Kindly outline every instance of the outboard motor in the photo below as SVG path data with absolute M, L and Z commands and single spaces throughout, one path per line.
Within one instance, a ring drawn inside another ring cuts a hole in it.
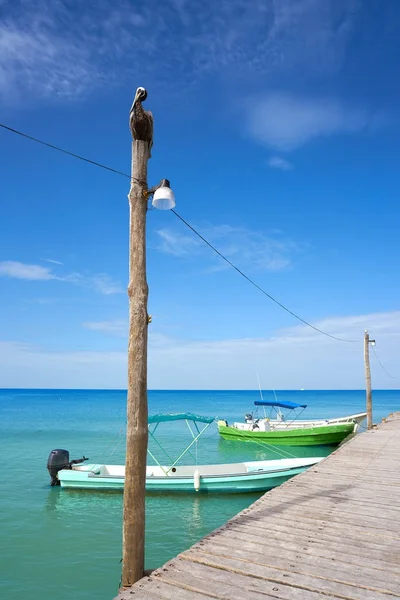
M 49 472 L 51 479 L 50 486 L 55 486 L 60 485 L 60 481 L 58 480 L 57 475 L 58 471 L 65 468 L 70 469 L 71 468 L 69 460 L 69 451 L 62 449 L 55 449 L 50 452 L 47 463 L 47 468 Z
M 55 449 L 50 452 L 47 463 L 47 468 L 51 477 L 51 486 L 57 486 L 61 484 L 57 476 L 58 472 L 63 469 L 72 469 L 72 465 L 81 463 L 89 459 L 84 456 L 80 459 L 76 459 L 71 461 L 69 459 L 69 451 L 62 449 Z

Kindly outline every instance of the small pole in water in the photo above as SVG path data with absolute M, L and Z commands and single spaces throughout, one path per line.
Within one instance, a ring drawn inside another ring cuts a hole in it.
M 367 429 L 369 430 L 373 427 L 372 416 L 372 402 L 371 379 L 370 365 L 369 354 L 369 344 L 375 345 L 375 340 L 371 340 L 369 337 L 369 334 L 367 330 L 365 330 L 364 337 L 364 361 L 365 367 L 366 389 L 366 400 L 367 422 Z

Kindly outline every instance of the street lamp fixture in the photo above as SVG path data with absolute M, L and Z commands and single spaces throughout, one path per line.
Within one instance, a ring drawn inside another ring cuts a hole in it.
M 170 183 L 168 179 L 163 179 L 160 184 L 155 191 L 153 197 L 152 202 L 152 206 L 157 209 L 162 210 L 172 210 L 175 206 L 175 199 L 174 194 L 170 187 Z

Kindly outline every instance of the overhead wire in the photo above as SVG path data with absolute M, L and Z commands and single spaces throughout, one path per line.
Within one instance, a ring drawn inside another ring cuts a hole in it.
M 245 279 L 264 295 L 281 308 L 296 319 L 317 332 L 325 336 L 338 341 L 358 344 L 359 340 L 350 340 L 338 337 L 328 333 L 320 329 L 298 315 L 276 299 L 262 288 L 226 257 L 179 214 L 176 210 L 172 209 L 172 213 L 211 249 Z M 0 122 L 0 127 L 8 131 L 52 149 L 72 157 L 101 168 L 113 173 L 123 176 L 132 180 L 140 181 L 123 172 L 103 164 L 67 150 L 56 145 L 49 143 L 11 127 Z
M 250 283 L 271 300 L 288 313 L 304 324 L 318 332 L 326 336 L 339 341 L 355 343 L 359 340 L 347 340 L 333 335 L 323 331 L 310 323 L 292 311 L 267 292 L 248 276 L 226 257 L 205 238 L 181 216 L 172 208 L 172 211 L 178 219 L 179 219 L 194 233 L 218 255 Z
M 1 123 L 0 122 L 0 127 L 16 134 L 30 140 L 50 148 L 75 158 L 99 167 L 119 175 L 127 177 L 132 179 L 130 175 L 103 164 L 87 158 L 72 152 L 50 143 L 44 141 Z
M 397 378 L 393 376 L 389 373 L 381 362 L 377 354 L 373 345 L 371 345 L 373 352 L 378 363 L 387 376 L 392 379 L 396 379 Z

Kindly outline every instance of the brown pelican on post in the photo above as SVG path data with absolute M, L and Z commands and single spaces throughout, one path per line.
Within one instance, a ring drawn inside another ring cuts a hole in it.
M 146 100 L 147 96 L 147 91 L 142 87 L 138 87 L 135 96 L 133 103 L 130 110 L 130 126 L 133 139 L 145 141 L 148 143 L 149 151 L 149 159 L 151 156 L 151 150 L 153 143 L 153 116 L 151 112 L 143 109 L 142 102 Z

